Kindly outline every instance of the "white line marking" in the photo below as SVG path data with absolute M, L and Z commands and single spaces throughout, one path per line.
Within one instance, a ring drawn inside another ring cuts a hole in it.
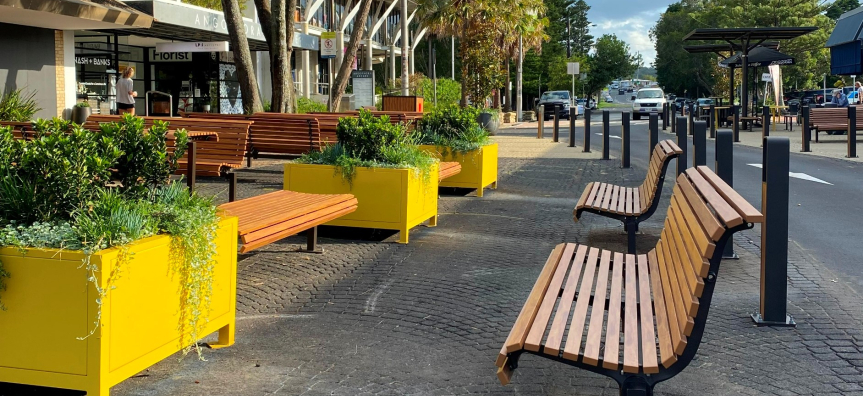
M 390 280 L 385 283 L 377 287 L 374 292 L 369 298 L 366 302 L 364 312 L 367 313 L 373 313 L 375 310 L 377 302 L 379 298 L 382 294 L 386 292 L 393 282 L 394 281 Z
M 811 181 L 815 182 L 830 185 L 834 184 L 827 182 L 823 180 L 804 173 L 789 172 L 789 177 L 791 177 L 803 180 Z M 760 169 L 763 168 L 763 164 L 747 164 Z
M 621 139 L 621 137 L 613 135 L 609 135 L 610 138 Z M 595 135 L 602 136 L 604 135 L 601 133 L 595 133 Z

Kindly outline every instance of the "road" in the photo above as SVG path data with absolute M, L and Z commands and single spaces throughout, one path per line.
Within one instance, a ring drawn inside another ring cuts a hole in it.
M 791 147 L 790 171 L 799 175 L 790 179 L 789 232 L 790 243 L 797 243 L 838 275 L 846 279 L 859 293 L 863 293 L 863 219 L 863 175 L 863 164 L 796 153 L 799 148 Z M 734 188 L 755 206 L 761 208 L 761 173 L 762 149 L 735 144 L 734 149 Z M 632 165 L 641 171 L 646 171 L 648 156 L 648 130 L 647 121 L 632 121 L 631 156 Z M 601 128 L 597 124 L 602 116 L 593 116 L 592 121 L 592 150 L 602 150 Z M 583 121 L 578 119 L 576 133 L 576 146 L 583 144 Z M 619 156 L 621 140 L 612 137 L 610 150 L 613 156 Z M 713 141 L 708 140 L 707 155 L 709 167 L 714 167 Z M 619 137 L 619 116 L 612 118 L 611 135 Z M 568 144 L 568 129 L 561 131 L 561 144 Z M 669 127 L 666 134 L 660 131 L 660 139 L 673 139 Z M 666 180 L 673 180 L 674 175 L 670 173 Z M 811 180 L 817 178 L 829 184 Z M 692 150 L 690 138 L 690 162 Z M 668 172 L 675 171 L 673 165 Z M 549 129 L 546 136 L 552 135 Z

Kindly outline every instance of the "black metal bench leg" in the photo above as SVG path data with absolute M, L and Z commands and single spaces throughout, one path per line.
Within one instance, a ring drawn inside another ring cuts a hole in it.
M 225 176 L 228 180 L 229 184 L 228 195 L 229 195 L 228 202 L 233 202 L 236 200 L 237 180 L 237 174 L 232 172 Z
M 622 384 L 620 384 L 620 396 L 653 396 L 653 384 L 647 382 L 644 378 L 634 376 L 626 378 Z
M 630 254 L 636 254 L 636 234 L 638 230 L 638 222 L 625 222 L 624 225 L 625 230 L 627 233 L 627 252 Z
M 298 252 L 312 253 L 321 254 L 323 253 L 323 249 L 317 246 L 318 232 L 318 227 L 314 227 L 306 231 L 307 241 L 307 245 L 306 249 L 297 249 Z

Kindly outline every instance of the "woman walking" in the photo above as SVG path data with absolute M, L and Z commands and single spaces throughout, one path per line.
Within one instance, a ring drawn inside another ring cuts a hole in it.
M 122 73 L 121 78 L 117 84 L 117 103 L 118 113 L 122 115 L 128 113 L 135 115 L 135 97 L 137 97 L 137 92 L 133 90 L 133 83 L 132 79 L 134 76 L 135 71 L 133 67 L 127 67 Z

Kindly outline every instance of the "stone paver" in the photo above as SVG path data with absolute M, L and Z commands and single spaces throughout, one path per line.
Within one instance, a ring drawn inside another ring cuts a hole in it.
M 414 229 L 410 245 L 398 245 L 392 232 L 333 228 L 321 229 L 324 256 L 293 253 L 304 239 L 296 236 L 239 259 L 238 343 L 230 348 L 206 352 L 207 361 L 170 358 L 111 389 L 114 395 L 454 395 L 477 394 L 524 395 L 617 395 L 617 385 L 606 378 L 534 356 L 524 356 L 511 385 L 503 388 L 495 377 L 494 359 L 552 247 L 559 242 L 577 242 L 621 251 L 626 243 L 621 223 L 589 214 L 576 224 L 571 221 L 571 210 L 585 183 L 595 180 L 635 186 L 644 178 L 644 169 L 619 169 L 617 162 L 584 158 L 528 140 L 535 129 L 501 131 L 500 187 L 480 198 L 464 190 L 442 190 L 439 227 Z M 792 241 L 789 256 L 789 311 L 800 323 L 796 329 L 754 327 L 748 315 L 758 307 L 759 277 L 759 232 L 757 228 L 738 235 L 735 246 L 741 260 L 723 261 L 704 340 L 694 361 L 680 375 L 656 387 L 659 395 L 860 394 L 863 384 L 863 298 Z M 240 198 L 281 188 L 281 167 L 275 163 L 240 171 Z M 639 250 L 649 249 L 660 230 L 672 185 L 666 182 L 660 210 L 640 227 Z M 59 394 L 24 387 L 0 387 L 0 395 Z M 224 181 L 204 179 L 200 188 L 224 198 Z

